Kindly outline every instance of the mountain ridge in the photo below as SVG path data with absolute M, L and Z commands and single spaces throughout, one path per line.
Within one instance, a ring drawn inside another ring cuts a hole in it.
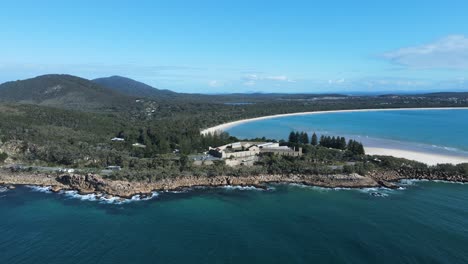
M 117 108 L 127 105 L 132 102 L 132 98 L 128 96 L 107 88 L 83 78 L 71 75 L 63 74 L 47 74 L 32 78 L 21 80 L 7 82 L 0 85 L 0 101 L 7 102 L 25 103 L 72 109 L 90 109 Z
M 108 77 L 104 77 L 91 80 L 91 81 L 109 89 L 116 91 L 129 96 L 140 97 L 160 97 L 162 96 L 167 97 L 176 96 L 178 93 L 168 90 L 164 90 L 156 88 L 142 82 L 137 81 L 130 78 L 116 75 Z

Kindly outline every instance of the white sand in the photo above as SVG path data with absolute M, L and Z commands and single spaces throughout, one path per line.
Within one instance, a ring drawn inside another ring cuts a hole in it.
M 374 155 L 386 155 L 414 160 L 428 164 L 433 165 L 440 163 L 450 163 L 455 164 L 468 162 L 468 157 L 453 156 L 436 154 L 424 152 L 411 151 L 407 150 L 373 147 L 366 147 L 365 149 L 367 154 Z M 284 114 L 280 114 L 260 117 L 235 121 L 222 124 L 202 130 L 201 134 L 219 133 L 235 126 L 250 122 L 281 117 L 305 115 L 318 114 L 335 113 L 358 112 L 394 111 L 411 110 L 440 110 L 463 109 L 468 109 L 468 107 L 444 107 L 442 108 L 401 108 L 379 109 L 370 109 L 348 110 L 317 111 L 313 112 L 303 112 Z
M 445 163 L 459 164 L 460 163 L 468 163 L 468 157 L 455 156 L 435 154 L 431 153 L 412 151 L 406 150 L 385 148 L 371 147 L 365 147 L 366 154 L 372 155 L 376 155 L 391 156 L 413 160 L 428 164 L 429 165 L 433 165 Z

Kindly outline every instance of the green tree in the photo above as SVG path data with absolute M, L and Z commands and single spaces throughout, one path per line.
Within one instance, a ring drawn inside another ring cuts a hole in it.
M 346 140 L 343 136 L 342 138 L 341 136 L 339 144 L 339 149 L 344 150 L 346 149 Z
M 5 153 L 1 152 L 0 155 L 0 163 L 3 163 L 8 157 L 9 156 Z
M 297 133 L 293 131 L 291 131 L 288 139 L 288 142 L 293 144 L 297 143 L 298 139 L 297 137 Z
M 301 134 L 301 138 L 300 143 L 305 144 L 309 144 L 309 137 L 307 133 L 306 132 L 302 132 Z
M 311 139 L 311 143 L 313 146 L 317 146 L 318 145 L 318 141 L 316 133 L 314 132 Z

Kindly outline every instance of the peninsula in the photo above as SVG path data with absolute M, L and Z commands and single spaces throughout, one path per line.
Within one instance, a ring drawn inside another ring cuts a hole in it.
M 327 187 L 395 187 L 397 180 L 411 178 L 467 182 L 467 164 L 452 157 L 422 157 L 419 162 L 415 153 L 368 148 L 357 142 L 340 137 L 322 138 L 299 131 L 290 135 L 288 140 L 278 141 L 262 138 L 248 139 L 246 143 L 222 131 L 239 123 L 284 116 L 356 111 L 372 111 L 408 109 L 456 109 L 468 107 L 468 95 L 464 93 L 444 93 L 419 95 L 365 96 L 326 95 L 303 94 L 299 95 L 277 94 L 253 95 L 202 95 L 184 94 L 153 88 L 127 78 L 115 77 L 90 80 L 68 75 L 46 75 L 24 80 L 0 84 L 0 184 L 7 185 L 21 184 L 49 186 L 54 190 L 74 189 L 84 193 L 95 192 L 123 197 L 149 193 L 154 190 L 169 190 L 197 186 L 246 185 L 261 186 L 273 182 L 299 183 Z M 388 154 L 407 158 L 384 156 Z M 229 151 L 224 151 L 222 147 L 228 146 Z

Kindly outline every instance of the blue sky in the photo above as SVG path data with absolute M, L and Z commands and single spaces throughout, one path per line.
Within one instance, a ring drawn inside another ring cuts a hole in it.
M 27 78 L 50 73 L 66 73 L 88 78 L 116 75 L 126 76 L 160 88 L 183 92 L 221 93 L 234 92 L 330 92 L 371 91 L 468 90 L 468 1 L 396 1 L 220 1 L 103 1 L 3 1 L 0 6 L 0 82 Z

